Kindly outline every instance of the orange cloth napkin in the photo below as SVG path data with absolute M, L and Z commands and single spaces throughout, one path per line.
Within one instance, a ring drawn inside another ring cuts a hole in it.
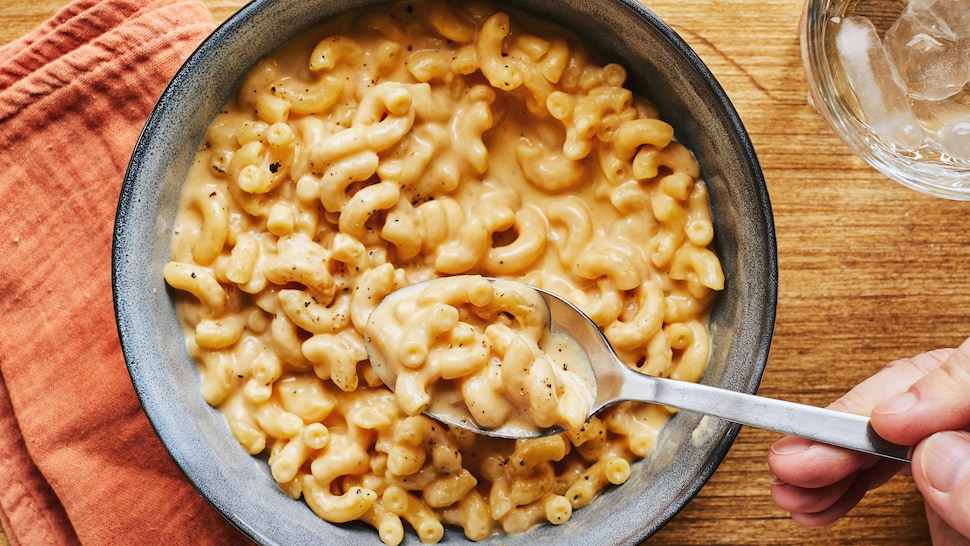
M 138 135 L 156 99 L 181 63 L 214 27 L 206 7 L 196 1 L 76 0 L 36 31 L 0 48 L 0 520 L 13 545 L 76 544 L 245 544 L 248 540 L 211 508 L 182 475 L 156 438 L 137 400 L 121 355 L 113 314 L 110 267 L 113 218 L 124 170 Z

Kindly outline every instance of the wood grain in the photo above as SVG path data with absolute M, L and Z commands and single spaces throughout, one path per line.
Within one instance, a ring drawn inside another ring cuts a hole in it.
M 927 197 L 886 179 L 849 152 L 807 102 L 807 92 L 800 57 L 797 25 L 802 7 L 800 0 L 685 2 L 678 0 L 648 0 L 647 5 L 673 27 L 705 61 L 733 101 L 755 145 L 768 184 L 775 217 L 779 253 L 780 279 L 778 314 L 770 358 L 760 392 L 764 395 L 824 406 L 893 359 L 960 343 L 970 332 L 970 230 L 966 229 L 970 204 Z M 653 545 L 770 544 L 921 544 L 929 542 L 921 499 L 909 478 L 899 477 L 872 493 L 848 516 L 828 528 L 812 529 L 797 526 L 768 497 L 770 478 L 764 456 L 777 434 L 745 428 L 712 479 L 680 514 L 648 542 Z M 66 3 L 62 0 L 6 0 L 0 7 L 0 43 L 6 43 L 36 27 Z M 219 21 L 243 4 L 238 0 L 205 0 Z

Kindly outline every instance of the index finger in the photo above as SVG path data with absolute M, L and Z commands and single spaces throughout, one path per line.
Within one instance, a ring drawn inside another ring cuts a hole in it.
M 873 427 L 880 435 L 893 442 L 912 445 L 937 432 L 963 429 L 970 426 L 970 399 L 967 395 L 970 390 L 970 337 L 955 350 L 944 353 L 946 357 L 938 365 L 926 370 L 925 374 L 904 391 L 873 408 L 872 417 Z
M 913 385 L 938 368 L 953 354 L 954 349 L 940 349 L 920 354 L 914 357 L 901 359 L 889 363 L 882 370 L 863 381 L 843 396 L 831 404 L 828 408 L 860 415 L 870 416 L 879 404 L 894 398 L 910 389 Z

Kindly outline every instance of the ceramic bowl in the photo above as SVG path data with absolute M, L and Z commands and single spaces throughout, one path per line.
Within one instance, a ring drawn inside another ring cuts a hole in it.
M 295 546 L 306 544 L 351 545 L 380 543 L 375 530 L 362 524 L 334 525 L 321 520 L 300 500 L 293 500 L 279 491 L 264 460 L 248 455 L 231 435 L 221 414 L 206 403 L 200 393 L 200 378 L 186 350 L 183 333 L 161 270 L 170 257 L 170 239 L 182 182 L 208 124 L 230 96 L 242 74 L 275 48 L 315 23 L 356 8 L 379 3 L 373 0 L 255 0 L 230 17 L 193 53 L 161 96 L 137 143 L 123 185 L 117 212 L 113 253 L 114 296 L 120 337 L 131 378 L 148 418 L 170 455 L 203 497 L 237 527 L 259 544 Z M 739 116 L 717 81 L 690 47 L 666 24 L 635 0 L 520 0 L 515 6 L 560 23 L 592 43 L 606 58 L 626 65 L 634 90 L 650 99 L 676 131 L 676 138 L 694 150 L 709 189 L 716 231 L 715 247 L 720 256 L 727 283 L 712 312 L 713 350 L 703 382 L 753 394 L 757 390 L 767 358 L 775 318 L 777 279 L 776 245 L 770 204 L 759 163 Z M 544 525 L 519 536 L 496 536 L 485 543 L 517 545 L 604 544 L 637 544 L 658 530 L 691 500 L 716 469 L 737 435 L 739 426 L 716 420 L 701 421 L 700 415 L 680 413 L 668 423 L 653 454 L 636 464 L 627 484 L 606 491 L 562 526 Z M 462 532 L 448 529 L 443 543 L 465 543 Z M 404 544 L 419 544 L 415 533 L 407 531 Z

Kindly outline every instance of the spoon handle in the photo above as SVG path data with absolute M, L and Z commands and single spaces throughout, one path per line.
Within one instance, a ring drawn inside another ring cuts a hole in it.
M 633 372 L 645 381 L 627 379 L 623 398 L 650 401 L 684 410 L 697 412 L 737 423 L 818 441 L 827 444 L 851 449 L 909 463 L 909 447 L 895 444 L 887 441 L 874 432 L 868 417 L 786 401 L 758 396 L 689 382 L 647 376 Z

